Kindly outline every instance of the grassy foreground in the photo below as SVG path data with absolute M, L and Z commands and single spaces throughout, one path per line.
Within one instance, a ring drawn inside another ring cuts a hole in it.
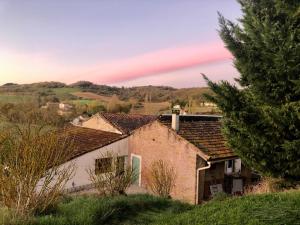
M 99 225 L 103 224 L 146 225 L 163 225 L 167 224 L 174 225 L 222 225 L 234 225 L 247 224 L 251 225 L 262 224 L 278 225 L 282 224 L 291 225 L 295 225 L 300 224 L 300 191 L 291 192 L 230 198 L 215 200 L 199 206 L 193 206 L 176 201 L 145 195 L 134 195 L 127 197 L 104 198 L 82 197 L 66 200 L 62 203 L 51 213 L 31 219 L 30 225 Z

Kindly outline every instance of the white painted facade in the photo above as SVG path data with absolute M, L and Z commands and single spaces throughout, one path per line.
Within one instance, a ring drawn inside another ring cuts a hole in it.
M 120 156 L 128 156 L 128 137 L 123 139 L 122 139 L 113 143 L 96 150 L 84 154 L 80 156 L 61 165 L 62 168 L 69 165 L 70 164 L 74 163 L 75 167 L 74 175 L 71 180 L 68 181 L 65 187 L 65 189 L 77 188 L 83 186 L 91 184 L 91 182 L 89 178 L 88 170 L 90 169 L 95 170 L 95 160 L 100 158 L 108 152 Z
M 88 120 L 82 123 L 82 127 L 86 127 L 87 128 L 99 130 L 116 133 L 121 134 L 123 133 L 115 127 L 101 116 L 102 115 L 97 114 L 93 116 Z

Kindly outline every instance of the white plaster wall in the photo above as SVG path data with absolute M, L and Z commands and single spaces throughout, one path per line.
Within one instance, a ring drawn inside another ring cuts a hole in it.
M 121 134 L 123 134 L 122 133 L 108 122 L 101 117 L 102 116 L 96 115 L 95 116 L 86 121 L 82 123 L 82 127 L 84 127 L 94 129 L 110 132 Z
M 67 166 L 71 163 L 75 163 L 75 172 L 73 178 L 69 181 L 68 182 L 65 187 L 67 189 L 74 187 L 91 184 L 87 170 L 90 169 L 95 169 L 95 160 L 102 157 L 100 156 L 108 152 L 116 154 L 118 154 L 118 156 L 127 156 L 128 154 L 128 138 L 124 138 L 124 139 L 118 141 L 104 147 L 91 152 L 87 153 L 72 160 L 66 163 L 61 165 L 61 167 Z M 74 181 L 75 186 L 71 185 Z

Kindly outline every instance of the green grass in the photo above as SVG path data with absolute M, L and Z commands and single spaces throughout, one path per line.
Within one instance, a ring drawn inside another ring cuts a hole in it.
M 30 225 L 99 225 L 106 224 L 115 225 L 119 224 L 126 225 L 242 225 L 295 225 L 300 224 L 300 191 L 293 191 L 291 192 L 228 198 L 219 198 L 202 205 L 197 206 L 193 206 L 176 201 L 145 195 L 134 195 L 126 197 L 125 196 L 110 198 L 82 197 L 66 200 L 58 205 L 55 211 L 50 214 L 37 217 L 31 220 Z
M 36 218 L 32 225 L 96 225 L 107 224 L 114 225 L 121 224 L 128 225 L 135 224 L 144 225 L 158 222 L 161 216 L 171 215 L 175 215 L 181 212 L 191 209 L 190 205 L 179 202 L 146 195 L 134 195 L 126 197 L 124 196 L 112 198 L 104 198 L 82 197 L 77 198 L 67 203 L 61 204 L 58 207 L 57 212 L 53 215 L 49 215 Z
M 0 94 L 0 103 L 24 103 L 28 102 L 33 101 L 33 96 L 29 95 L 14 95 Z
M 65 87 L 63 88 L 53 88 L 51 89 L 55 94 L 59 96 L 59 95 L 70 94 L 74 92 L 80 91 L 80 89 L 79 88 Z
M 93 104 L 96 105 L 100 105 L 101 103 L 100 101 L 96 100 L 82 99 L 78 99 L 80 100 L 74 100 L 68 101 L 71 103 L 75 105 L 89 105 Z
M 295 225 L 300 224 L 300 191 L 296 192 L 282 193 L 273 194 L 257 195 L 233 198 L 229 198 L 223 201 L 212 201 L 202 206 L 196 207 L 192 210 L 175 217 L 171 217 L 167 216 L 160 221 L 157 225 L 171 224 L 174 225 L 200 225 L 205 224 L 224 225 L 228 224 L 233 225 L 245 224 L 246 225 L 278 225 L 282 224 L 289 225 Z
M 53 88 L 49 89 L 61 100 L 64 101 L 69 100 L 72 96 L 73 98 L 72 93 L 75 92 L 76 92 L 80 90 L 79 88 L 75 88 L 66 87 L 62 88 Z

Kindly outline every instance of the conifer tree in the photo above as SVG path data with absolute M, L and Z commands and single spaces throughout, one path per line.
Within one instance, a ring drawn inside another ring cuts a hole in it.
M 215 95 L 206 96 L 223 111 L 223 131 L 228 141 L 228 145 L 250 166 L 264 175 L 269 176 L 295 180 L 300 180 L 300 0 L 239 0 L 243 14 L 238 23 L 234 23 L 219 15 L 220 35 L 226 46 L 234 57 L 234 64 L 241 76 L 236 80 L 237 84 L 233 85 L 226 81 L 222 81 L 218 83 L 211 82 L 208 78 L 204 76 Z

